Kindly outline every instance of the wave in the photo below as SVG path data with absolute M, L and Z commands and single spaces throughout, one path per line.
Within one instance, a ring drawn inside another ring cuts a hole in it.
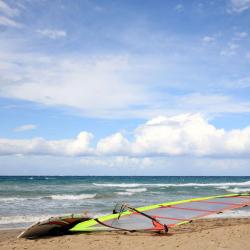
M 116 193 L 116 194 L 126 196 L 131 196 L 137 193 L 139 193 L 147 191 L 147 188 L 139 188 L 135 189 L 125 189 L 125 191 L 117 192 Z
M 226 189 L 227 191 L 235 193 L 245 193 L 243 192 L 247 193 L 245 192 L 250 192 L 250 187 L 248 188 L 235 188 L 229 189 L 231 188 Z
M 237 182 L 213 183 L 175 183 L 177 184 L 169 183 L 124 183 L 93 183 L 93 185 L 103 187 L 119 187 L 123 188 L 144 187 L 220 187 L 224 189 L 225 189 L 231 186 L 248 187 L 250 187 L 250 181 L 245 181 L 247 182 Z
M 131 196 L 135 193 L 131 192 L 116 192 L 117 195 L 127 196 Z
M 49 218 L 53 216 L 51 215 L 44 215 L 40 216 L 30 215 L 18 215 L 14 216 L 10 216 L 0 217 L 0 225 L 15 224 L 28 223 L 32 223 L 48 219 Z
M 7 228 L 11 226 L 12 228 L 16 228 L 16 227 L 32 225 L 32 224 L 46 220 L 53 217 L 57 217 L 70 215 L 72 214 L 45 214 L 43 215 L 21 215 L 5 216 L 1 216 L 0 219 L 0 230 L 4 228 Z M 105 215 L 108 213 L 98 213 L 92 212 L 94 213 L 88 213 L 89 216 L 93 218 L 100 217 Z
M 125 189 L 126 192 L 129 192 L 138 193 L 147 191 L 147 188 L 138 188 L 136 189 Z
M 48 197 L 51 198 L 53 200 L 76 200 L 91 199 L 96 197 L 96 194 L 82 194 L 78 195 L 52 195 Z
M 50 199 L 53 200 L 79 200 L 96 198 L 97 194 L 81 194 L 79 195 L 52 195 L 48 196 L 30 197 L 1 197 L 0 200 L 1 202 L 5 202 L 9 203 L 14 202 L 21 202 L 26 201 Z
M 220 214 L 213 214 L 206 217 L 204 217 L 204 219 L 215 218 L 240 218 L 249 217 L 250 219 L 250 210 L 233 210 L 229 211 L 226 211 Z
M 16 202 L 20 201 L 23 202 L 21 201 L 34 200 L 38 200 L 42 198 L 43 197 L 1 197 L 0 200 L 2 202 Z
M 119 184 L 117 183 L 109 184 L 111 183 L 93 183 L 93 185 L 103 187 L 118 187 L 127 188 L 131 187 L 131 188 L 135 187 L 139 187 L 144 185 L 148 185 L 146 184 L 142 184 L 136 183 L 132 184 L 124 183 Z

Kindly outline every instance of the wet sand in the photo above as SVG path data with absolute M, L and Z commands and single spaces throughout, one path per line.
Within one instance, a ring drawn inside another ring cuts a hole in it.
M 16 239 L 17 235 L 23 230 L 0 230 L 0 250 L 15 249 L 31 249 L 35 250 L 46 249 L 60 250 L 67 249 L 77 249 L 92 250 L 96 249 L 109 250 L 116 249 L 123 250 L 128 250 L 167 249 L 195 250 L 206 249 L 208 250 L 221 249 L 219 250 L 228 249 L 236 250 L 234 249 L 249 250 L 250 248 L 250 218 L 232 218 L 228 219 L 207 219 L 194 221 L 194 222 L 171 229 L 167 235 L 162 235 L 143 233 L 130 233 L 124 232 L 96 233 L 67 235 L 58 237 L 50 237 L 31 240 L 23 239 Z

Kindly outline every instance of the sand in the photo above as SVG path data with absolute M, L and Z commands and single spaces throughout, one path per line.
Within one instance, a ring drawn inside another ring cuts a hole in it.
M 194 221 L 193 223 L 177 227 L 175 229 L 171 229 L 167 235 L 161 235 L 141 233 L 114 232 L 112 233 L 96 233 L 86 234 L 68 235 L 57 237 L 49 237 L 32 240 L 22 239 L 16 239 L 16 237 L 22 230 L 0 230 L 0 250 L 15 249 L 32 249 L 36 250 L 45 249 L 57 250 L 72 249 L 76 250 L 77 249 L 92 250 L 96 249 L 109 250 L 116 249 L 123 250 L 133 250 L 162 249 L 166 250 L 170 249 L 187 250 L 196 250 L 200 249 L 213 250 L 217 249 L 250 250 L 250 218 L 244 218 L 232 219 L 207 219 Z

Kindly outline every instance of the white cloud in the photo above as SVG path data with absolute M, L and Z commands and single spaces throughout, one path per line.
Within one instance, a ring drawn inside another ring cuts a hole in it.
M 153 165 L 153 160 L 147 157 L 142 158 L 126 156 L 110 156 L 108 157 L 85 157 L 80 159 L 80 161 L 82 165 L 87 167 L 91 166 L 92 167 L 99 166 L 99 167 L 124 168 L 133 169 L 133 168 L 137 169 L 141 169 L 149 167 Z
M 4 74 L 0 76 L 1 96 L 16 98 L 54 106 L 60 105 L 75 109 L 80 114 L 89 116 L 112 117 L 130 111 L 128 107 L 138 104 L 143 105 L 154 100 L 148 96 L 142 86 L 128 79 L 136 69 L 135 63 L 131 61 L 132 59 L 125 55 L 119 56 L 81 57 L 55 57 L 38 55 L 14 54 L 16 55 L 1 53 L 0 58 L 4 63 Z
M 17 132 L 21 132 L 26 131 L 33 130 L 37 128 L 37 125 L 33 124 L 26 124 L 15 128 L 14 131 Z
M 92 150 L 89 145 L 92 138 L 92 134 L 87 132 L 81 132 L 75 139 L 53 140 L 49 141 L 42 138 L 36 138 L 28 140 L 19 140 L 0 138 L 0 155 L 13 155 L 20 154 L 27 155 L 31 154 L 36 155 L 50 155 L 73 156 L 81 156 L 85 155 L 92 154 Z
M 182 4 L 178 4 L 175 6 L 175 10 L 178 12 L 182 12 L 184 10 L 184 6 Z
M 250 0 L 230 0 L 231 8 L 229 9 L 233 12 L 235 12 L 240 13 L 249 9 L 250 7 Z
M 211 36 L 206 36 L 202 38 L 202 41 L 205 43 L 211 43 L 215 41 L 215 38 Z
M 180 97 L 177 102 L 176 107 L 181 111 L 189 112 L 193 113 L 198 112 L 213 116 L 217 114 L 228 113 L 245 113 L 250 112 L 250 103 L 247 101 L 238 101 L 229 96 L 220 94 L 209 94 L 193 93 L 188 95 Z M 242 78 L 232 82 L 224 83 L 225 87 L 233 89 L 236 88 L 243 87 L 243 84 L 247 83 L 248 78 Z
M 1 26 L 6 26 L 18 28 L 21 27 L 21 24 L 18 23 L 12 19 L 9 18 L 4 16 L 0 16 L 0 26 L 3 25 Z
M 240 40 L 246 38 L 248 35 L 248 33 L 243 31 L 244 32 L 239 32 L 235 33 L 235 38 L 236 40 Z
M 45 37 L 47 37 L 51 39 L 56 39 L 66 37 L 67 35 L 66 31 L 62 30 L 58 30 L 46 29 L 40 30 L 40 29 L 36 31 L 36 32 Z
M 250 150 L 250 126 L 240 130 L 232 130 L 227 132 L 222 129 L 218 129 L 208 123 L 200 114 L 184 114 L 179 116 L 167 117 L 158 117 L 149 121 L 144 125 L 137 129 L 135 136 L 135 141 L 132 146 L 134 154 L 145 155 L 161 155 L 178 156 L 183 155 L 206 156 L 225 156 L 230 157 L 245 156 L 249 156 Z
M 12 27 L 16 28 L 20 28 L 22 25 L 14 20 L 13 17 L 19 15 L 19 10 L 17 8 L 13 8 L 8 5 L 8 4 L 1 0 L 0 1 L 0 14 L 3 14 L 1 15 L 0 16 L 0 26 Z
M 168 117 L 164 116 L 160 116 L 150 120 L 143 125 L 137 128 L 134 135 L 134 139 L 130 144 L 131 149 L 129 154 L 133 156 L 141 156 L 145 157 L 156 156 L 178 156 L 215 157 L 241 157 L 239 156 L 249 157 L 250 149 L 250 126 L 242 129 L 227 131 L 217 128 L 210 124 L 199 114 L 185 114 L 181 115 Z M 119 154 L 122 150 L 119 148 L 120 142 L 115 143 L 111 139 L 109 145 L 107 139 L 105 147 L 114 154 Z
M 230 43 L 229 42 L 228 46 L 230 50 L 235 50 L 239 48 L 239 45 L 238 44 Z
M 221 130 L 217 130 L 211 125 L 206 122 L 200 115 L 195 115 L 186 114 L 177 116 L 169 117 L 164 117 L 166 116 L 157 117 L 149 121 L 144 125 L 137 129 L 135 136 L 135 141 L 133 144 L 133 150 L 135 154 L 142 155 L 165 155 L 174 156 L 194 154 L 195 155 L 204 155 L 210 153 L 210 136 L 217 137 L 223 132 Z
M 245 78 L 241 78 L 236 81 L 233 83 L 232 84 L 239 89 L 240 88 L 246 88 L 250 87 L 250 77 L 243 77 Z
M 239 47 L 239 45 L 235 43 L 228 43 L 228 44 L 227 48 L 223 49 L 222 49 L 220 54 L 223 56 L 232 56 L 237 54 L 237 50 Z
M 19 10 L 15 8 L 10 7 L 7 3 L 2 0 L 0 0 L 0 12 L 8 16 L 13 17 L 19 14 Z
M 87 132 L 81 132 L 76 139 L 69 139 L 53 141 L 48 141 L 41 138 L 36 138 L 29 140 L 0 139 L 0 155 L 17 154 L 52 155 L 67 156 L 97 156 L 101 157 L 108 156 L 123 156 L 116 159 L 122 159 L 139 157 L 163 157 L 180 156 L 203 157 L 220 157 L 225 158 L 246 157 L 250 157 L 250 126 L 242 129 L 237 129 L 226 131 L 223 129 L 218 129 L 207 121 L 204 117 L 199 114 L 183 114 L 175 116 L 160 116 L 152 119 L 137 128 L 134 132 L 134 138 L 129 141 L 121 133 L 117 133 L 102 139 L 98 142 L 95 148 L 90 148 L 90 142 L 93 135 Z
M 129 143 L 127 139 L 120 133 L 117 133 L 102 139 L 98 142 L 97 147 L 97 152 L 100 154 L 118 154 L 122 155 L 125 154 L 129 154 Z
M 146 78 L 148 76 L 145 71 L 150 72 L 154 71 L 150 68 L 152 61 L 148 61 L 143 58 L 137 60 L 127 55 L 93 56 L 88 58 L 75 56 L 59 56 L 55 57 L 38 54 L 14 53 L 9 53 L 2 51 L 0 53 L 0 68 L 4 72 L 0 76 L 0 96 L 26 100 L 51 106 L 72 108 L 73 111 L 81 115 L 91 117 L 110 117 L 129 118 L 134 117 L 149 118 L 161 114 L 165 115 L 176 114 L 183 112 L 201 112 L 207 114 L 213 114 L 227 112 L 235 112 L 237 113 L 250 111 L 250 102 L 238 100 L 229 96 L 209 94 L 205 95 L 196 93 L 171 96 L 166 92 L 159 92 L 156 85 L 155 92 L 151 90 Z M 177 70 L 176 75 L 181 73 Z
M 143 49 L 147 53 L 118 53 L 110 54 L 97 52 L 99 56 L 92 53 L 87 56 L 82 49 L 74 55 L 61 50 L 57 55 L 45 52 L 39 53 L 32 52 L 32 36 L 29 42 L 21 40 L 12 39 L 0 41 L 0 47 L 4 49 L 0 50 L 0 72 L 2 68 L 0 76 L 0 96 L 10 98 L 25 100 L 59 108 L 69 108 L 71 112 L 89 117 L 120 118 L 148 118 L 161 115 L 177 114 L 181 112 L 201 112 L 207 114 L 208 110 L 214 114 L 218 109 L 211 109 L 212 103 L 207 102 L 202 111 L 198 104 L 193 105 L 191 101 L 187 101 L 185 106 L 180 101 L 191 99 L 190 94 L 198 89 L 202 92 L 211 92 L 215 88 L 223 93 L 224 87 L 220 80 L 226 77 L 230 78 L 230 73 L 235 72 L 236 68 L 243 64 L 241 59 L 237 64 L 226 65 L 213 63 L 217 60 L 212 56 L 213 52 L 206 45 L 198 49 L 194 48 L 194 44 L 181 40 L 149 32 L 137 32 L 136 46 L 141 47 L 141 37 L 146 35 L 150 39 L 143 39 Z M 238 107 L 237 112 L 242 108 L 245 113 L 246 105 L 240 99 L 230 98 L 230 106 Z M 218 97 L 219 108 L 226 106 L 222 98 Z M 237 49 L 231 46 L 228 53 L 235 54 Z M 134 32 L 128 39 L 133 40 L 137 30 L 134 28 Z M 158 51 L 159 47 L 167 49 L 164 53 Z M 208 50 L 211 52 L 205 53 L 200 50 Z M 133 43 L 128 45 L 135 48 Z M 29 53 L 25 48 L 30 48 Z M 205 61 L 207 66 L 203 67 Z M 226 70 L 229 74 L 224 74 Z M 175 89 L 176 93 L 171 92 Z M 211 99 L 215 100 L 214 95 Z

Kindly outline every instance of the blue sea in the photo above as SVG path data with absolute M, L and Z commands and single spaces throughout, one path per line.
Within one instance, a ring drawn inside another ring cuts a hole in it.
M 91 216 L 98 216 L 110 213 L 116 204 L 124 202 L 134 207 L 144 206 L 146 205 L 196 197 L 233 193 L 246 192 L 250 192 L 250 177 L 243 176 L 239 177 L 175 177 L 171 176 L 162 177 L 146 176 L 123 177 L 111 176 L 107 177 L 77 176 L 24 176 L 20 177 L 14 176 L 0 176 L 0 228 L 15 228 L 28 226 L 35 222 L 54 216 L 75 213 L 81 213 L 86 212 Z M 229 217 L 234 216 L 246 216 L 250 217 L 250 208 L 246 208 L 225 213 L 224 216 Z

